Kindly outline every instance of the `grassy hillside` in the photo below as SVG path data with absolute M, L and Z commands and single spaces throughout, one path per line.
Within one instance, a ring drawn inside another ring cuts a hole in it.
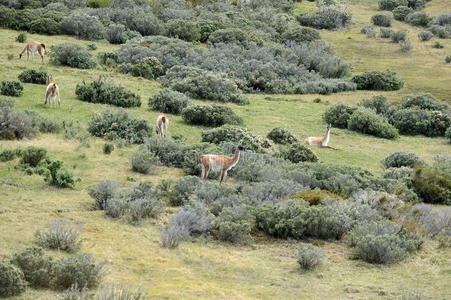
M 103 211 L 91 211 L 92 201 L 86 191 L 87 187 L 100 180 L 114 180 L 127 186 L 145 180 L 156 182 L 163 178 L 175 178 L 184 174 L 180 169 L 161 167 L 153 175 L 141 175 L 130 170 L 129 156 L 137 146 L 116 149 L 111 155 L 103 155 L 102 150 L 103 140 L 92 137 L 87 148 L 72 140 L 65 140 L 62 134 L 41 134 L 32 140 L 0 141 L 0 150 L 31 146 L 46 147 L 51 157 L 63 160 L 77 178 L 82 180 L 72 189 L 59 189 L 47 186 L 39 175 L 28 176 L 14 168 L 18 161 L 0 163 L 0 257 L 10 255 L 33 244 L 35 231 L 44 227 L 49 219 L 61 215 L 84 225 L 82 250 L 109 264 L 106 281 L 121 282 L 141 287 L 154 297 L 161 299 L 395 299 L 413 292 L 435 299 L 441 299 L 451 295 L 451 252 L 447 249 L 439 249 L 435 241 L 428 241 L 422 249 L 401 263 L 388 267 L 373 265 L 349 259 L 350 249 L 342 242 L 316 242 L 325 252 L 328 262 L 316 272 L 300 273 L 296 260 L 297 242 L 258 236 L 251 246 L 235 246 L 216 241 L 188 242 L 173 250 L 159 247 L 159 236 L 168 215 L 176 209 L 167 207 L 163 217 L 135 226 L 105 217 Z M 397 45 L 381 39 L 369 39 L 359 31 L 377 11 L 377 0 L 350 0 L 349 7 L 355 23 L 341 31 L 322 31 L 321 36 L 336 47 L 336 54 L 351 64 L 353 74 L 368 70 L 395 69 L 407 82 L 402 90 L 394 92 L 379 92 L 359 91 L 328 95 L 250 95 L 251 104 L 244 106 L 228 104 L 244 121 L 244 125 L 256 133 L 266 135 L 273 127 L 282 126 L 291 130 L 301 139 L 310 135 L 322 135 L 325 129 L 322 115 L 328 104 L 344 101 L 354 104 L 373 95 L 384 95 L 394 102 L 411 93 L 428 92 L 451 104 L 451 66 L 444 63 L 444 56 L 451 54 L 451 40 L 439 40 L 445 45 L 444 49 L 431 49 L 432 41 L 419 43 L 417 35 L 421 30 L 396 21 L 392 27 L 406 31 L 415 48 L 409 53 L 402 53 Z M 139 108 L 128 109 L 132 115 L 147 119 L 152 125 L 158 113 L 147 109 L 147 98 L 160 89 L 158 82 L 100 70 L 82 70 L 41 64 L 37 58 L 33 61 L 17 60 L 17 54 L 23 46 L 15 41 L 18 32 L 0 28 L 0 80 L 16 80 L 19 73 L 27 68 L 42 68 L 50 72 L 61 87 L 62 95 L 62 108 L 51 108 L 43 105 L 44 85 L 25 84 L 24 94 L 19 98 L 14 98 L 16 108 L 34 110 L 54 120 L 63 121 L 77 120 L 85 127 L 93 113 L 115 108 L 106 105 L 85 103 L 76 99 L 74 91 L 77 83 L 93 79 L 100 75 L 106 75 L 129 89 L 134 89 L 142 98 L 143 106 Z M 450 147 L 445 138 L 429 138 L 422 136 L 402 136 L 395 140 L 386 140 L 339 129 L 332 129 L 331 145 L 340 150 L 314 149 L 321 162 L 347 164 L 363 167 L 377 173 L 381 172 L 380 160 L 391 152 L 400 150 L 413 152 L 430 163 L 436 155 L 450 153 Z M 182 134 L 189 143 L 199 142 L 202 128 L 185 125 L 179 116 L 168 116 L 171 120 L 170 134 Z M 33 39 L 52 45 L 70 41 L 81 44 L 91 43 L 65 36 L 28 35 Z M 59 294 L 53 291 L 28 289 L 25 293 L 12 299 L 54 299 Z M 442 14 L 449 6 L 446 0 L 432 0 L 424 10 L 434 15 Z M 118 47 L 101 40 L 94 54 Z M 315 9 L 314 4 L 306 1 L 298 4 L 297 12 Z M 319 96 L 321 103 L 312 102 Z M 54 251 L 55 256 L 65 255 Z

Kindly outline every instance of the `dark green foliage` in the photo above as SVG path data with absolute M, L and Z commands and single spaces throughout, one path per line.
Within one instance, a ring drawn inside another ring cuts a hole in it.
M 60 24 L 55 20 L 51 18 L 40 18 L 33 21 L 29 24 L 29 32 L 31 33 L 35 33 L 51 35 L 56 35 L 61 33 Z
M 96 63 L 91 54 L 82 46 L 78 44 L 66 43 L 51 47 L 50 58 L 51 62 L 56 65 L 62 65 L 71 67 L 75 68 L 86 69 L 90 69 L 95 67 Z
M 388 10 L 390 11 L 394 9 L 399 6 L 406 6 L 408 5 L 408 1 L 406 0 L 379 0 L 378 4 L 380 10 Z
M 104 154 L 111 154 L 114 150 L 114 144 L 112 143 L 105 143 L 104 145 L 103 143 L 102 149 Z
M 445 133 L 445 136 L 448 140 L 451 145 L 451 127 L 448 127 L 448 128 Z
M 75 180 L 72 173 L 63 167 L 63 162 L 58 160 L 47 160 L 45 167 L 46 169 L 43 174 L 46 182 L 57 187 L 62 188 L 70 188 L 75 184 Z
M 447 55 L 445 58 L 445 63 L 451 63 L 451 55 Z
M 402 21 L 404 21 L 407 16 L 408 15 L 414 11 L 409 7 L 407 6 L 397 6 L 396 8 L 392 10 L 393 15 L 395 20 Z
M 153 171 L 153 170 L 157 164 L 158 160 L 158 158 L 152 153 L 146 149 L 140 149 L 131 156 L 131 162 L 132 170 L 136 172 L 144 174 L 148 174 Z
M 298 27 L 292 27 L 290 28 L 282 34 L 281 39 L 284 41 L 293 41 L 299 43 L 303 43 L 310 42 L 321 39 L 319 32 L 316 30 L 306 27 L 296 26 Z
M 430 137 L 439 136 L 443 136 L 451 123 L 451 117 L 445 112 L 424 110 L 417 108 L 409 108 L 407 109 L 400 109 L 395 111 L 390 118 L 390 122 L 398 129 L 401 134 L 413 135 L 422 134 Z
M 121 185 L 114 181 L 108 180 L 104 180 L 106 181 L 101 181 L 94 185 L 90 186 L 88 190 L 88 194 L 96 201 L 94 208 L 97 209 L 105 209 L 109 200 L 113 198 Z
M 0 93 L 1 95 L 17 97 L 21 96 L 23 91 L 23 86 L 20 82 L 16 81 L 2 81 L 0 84 Z
M 357 75 L 352 78 L 352 81 L 356 83 L 358 89 L 363 90 L 375 90 L 392 91 L 401 89 L 404 85 L 404 81 L 394 72 L 387 70 L 385 71 L 368 71 L 361 74 Z
M 292 162 L 292 163 L 307 162 L 314 162 L 318 161 L 318 159 L 314 152 L 302 144 L 298 143 L 294 143 L 281 149 L 280 154 L 281 157 Z
M 155 94 L 149 98 L 148 104 L 151 109 L 165 113 L 180 114 L 184 108 L 191 104 L 191 99 L 183 94 L 179 92 L 168 89 L 163 89 Z
M 406 41 L 406 32 L 402 31 L 397 31 L 392 33 L 390 39 L 391 37 L 392 42 L 397 43 L 401 43 L 402 41 Z
M 115 112 L 107 110 L 100 114 L 96 114 L 89 123 L 88 130 L 91 135 L 104 138 L 107 137 L 113 139 L 122 139 L 130 143 L 139 144 L 144 143 L 144 138 L 152 136 L 152 130 L 147 121 L 133 118 L 124 110 L 122 110 Z
M 228 142 L 236 145 L 240 143 L 242 146 L 249 150 L 257 152 L 263 152 L 271 146 L 269 141 L 267 139 L 257 135 L 255 135 L 248 130 L 244 128 L 232 125 L 224 125 L 220 127 L 208 130 L 202 132 L 201 134 L 203 142 L 207 142 L 216 144 L 220 144 L 223 142 Z
M 4 151 L 0 152 L 0 161 L 3 162 L 10 161 L 14 159 L 17 155 L 18 154 L 18 150 L 2 150 Z
M 347 128 L 349 120 L 356 109 L 345 103 L 337 103 L 330 106 L 328 107 L 325 112 L 323 117 L 326 123 L 330 124 L 334 127 L 339 128 Z
M 27 34 L 25 33 L 21 33 L 16 37 L 15 41 L 16 39 L 16 42 L 21 43 L 23 43 L 27 41 Z
M 127 89 L 122 86 L 115 85 L 111 82 L 107 81 L 104 77 L 100 77 L 87 85 L 84 81 L 82 84 L 77 84 L 75 91 L 78 98 L 82 101 L 88 102 L 97 103 L 109 104 L 121 107 L 139 107 L 141 104 L 140 96 Z
M 297 257 L 297 261 L 301 268 L 301 269 L 306 270 L 311 270 L 316 268 L 323 263 L 324 259 L 324 254 L 321 249 L 312 245 L 301 243 L 298 249 Z
M 182 111 L 182 117 L 185 122 L 189 124 L 201 125 L 210 126 L 221 126 L 226 124 L 237 125 L 242 124 L 242 119 L 233 112 L 229 107 L 216 105 L 199 105 L 195 104 L 187 107 Z
M 170 205 L 175 206 L 180 206 L 184 205 L 188 203 L 190 199 L 202 183 L 201 179 L 197 176 L 184 176 L 171 185 L 171 187 L 166 191 L 165 195 Z
M 128 40 L 132 38 L 139 37 L 141 36 L 141 34 L 135 31 L 128 30 L 124 25 L 120 24 L 110 24 L 106 29 L 105 33 L 105 37 L 110 43 L 115 44 L 122 44 L 126 42 Z
M 371 20 L 374 25 L 384 27 L 390 27 L 392 19 L 391 16 L 384 14 L 378 14 L 373 16 L 372 16 Z
M 235 28 L 229 28 L 225 29 L 220 29 L 211 33 L 208 39 L 208 42 L 212 44 L 224 43 L 229 44 L 235 44 L 244 46 L 248 45 L 251 41 L 252 40 L 248 33 L 241 29 Z
M 444 48 L 444 45 L 437 41 L 433 43 L 431 47 L 433 48 L 440 49 Z
M 20 163 L 24 168 L 29 167 L 35 168 L 36 167 L 46 158 L 47 154 L 47 150 L 44 148 L 34 147 L 32 146 L 20 151 L 20 156 L 21 158 Z
M 199 28 L 196 23 L 187 20 L 179 19 L 175 19 L 167 22 L 167 32 L 169 37 L 178 38 L 190 42 L 199 41 L 201 38 L 200 26 Z
M 281 127 L 278 127 L 274 128 L 268 133 L 267 138 L 271 140 L 276 143 L 284 145 L 291 144 L 295 143 L 299 141 L 289 130 Z
M 373 135 L 377 137 L 392 139 L 398 137 L 398 130 L 390 124 L 389 124 L 387 120 L 373 111 L 365 108 L 358 108 L 353 114 L 350 118 L 348 124 L 348 129 L 362 133 L 367 134 Z
M 141 59 L 135 64 L 131 64 L 127 63 L 121 64 L 118 67 L 119 71 L 122 73 L 130 74 L 137 77 L 142 77 L 148 79 L 155 79 L 164 74 L 164 67 L 158 59 L 154 57 L 145 57 Z
M 47 72 L 39 70 L 29 69 L 27 69 L 19 74 L 18 78 L 21 82 L 25 83 L 44 84 L 46 83 Z
M 25 289 L 27 285 L 26 281 L 24 279 L 24 274 L 18 267 L 3 259 L 0 262 L 0 297 L 8 297 L 18 295 L 22 293 Z
M 383 163 L 384 168 L 391 168 L 408 167 L 412 168 L 416 166 L 417 165 L 422 163 L 421 159 L 413 153 L 405 152 L 392 152 L 386 157 L 382 160 L 382 165 Z
M 306 26 L 313 27 L 319 29 L 334 29 L 343 27 L 350 23 L 352 19 L 352 15 L 333 6 L 323 5 L 319 7 L 319 11 L 315 13 L 301 14 L 297 16 L 297 20 L 301 25 Z
M 3 106 L 0 110 L 0 124 L 3 124 L 0 128 L 0 139 L 7 140 L 30 138 L 34 137 L 36 133 L 36 129 L 29 118 L 25 113 L 15 111 L 15 110 L 7 106 Z
M 358 105 L 366 108 L 371 109 L 377 113 L 378 114 L 385 115 L 389 112 L 390 108 L 390 104 L 388 102 L 386 97 L 382 96 L 374 96 L 370 98 L 362 100 Z
M 432 32 L 428 31 L 422 31 L 418 36 L 421 41 L 428 41 L 435 35 Z
M 61 218 L 56 218 L 49 222 L 47 230 L 43 231 L 37 231 L 35 235 L 39 245 L 46 248 L 59 250 L 69 252 L 74 252 L 78 250 L 82 241 L 79 238 L 80 232 L 79 228 L 71 224 L 67 219 Z
M 76 36 L 80 38 L 90 40 L 101 39 L 104 37 L 104 33 L 105 29 L 103 25 L 100 21 L 96 16 L 89 15 L 79 11 L 75 11 L 64 18 L 61 23 L 61 28 L 63 32 L 67 34 Z
M 391 38 L 391 37 L 394 32 L 392 29 L 386 28 L 380 28 L 380 37 L 383 38 Z
M 349 80 L 337 79 L 321 79 L 323 80 L 313 81 L 307 82 L 296 87 L 294 92 L 301 94 L 312 94 L 316 93 L 324 95 L 328 95 L 334 93 L 342 92 L 347 91 L 352 91 L 357 89 L 357 85 L 353 82 Z
M 415 170 L 415 174 L 413 180 L 413 186 L 416 192 L 425 203 L 451 205 L 451 167 L 449 162 L 445 162 L 443 163 L 437 163 L 433 166 L 429 166 L 417 167 Z
M 409 14 L 405 17 L 405 21 L 410 24 L 416 26 L 421 26 L 425 27 L 429 25 L 432 21 L 434 19 L 426 14 L 427 13 L 421 12 L 414 12 Z
M 42 287 L 47 288 L 51 286 L 53 280 L 56 263 L 54 262 L 52 257 L 45 255 L 44 250 L 39 247 L 34 246 L 24 250 L 23 252 L 17 253 L 14 256 L 11 262 L 15 265 L 19 267 L 22 271 L 27 282 L 29 282 L 31 286 L 36 287 Z
M 443 101 L 438 100 L 430 94 L 413 94 L 415 95 L 410 95 L 404 98 L 400 105 L 400 109 L 407 108 L 418 108 L 426 110 L 437 111 L 446 111 L 449 107 L 446 102 L 441 102 Z
M 251 238 L 250 234 L 254 226 L 254 218 L 248 209 L 239 206 L 237 207 L 232 207 L 223 209 L 219 215 L 215 220 L 215 225 L 214 225 L 217 229 L 217 236 L 219 240 L 228 242 L 233 243 L 248 243 Z
M 91 43 L 87 45 L 88 50 L 92 51 L 97 50 L 98 47 L 97 46 L 95 43 Z
M 65 289 L 69 288 L 74 285 L 81 287 L 89 288 L 96 287 L 101 282 L 103 274 L 104 264 L 97 261 L 90 254 L 79 254 L 81 255 L 71 256 L 61 260 L 56 270 L 56 285 L 58 288 Z
M 161 163 L 166 166 L 181 167 L 184 160 L 184 151 L 185 147 L 184 145 L 162 137 L 158 136 L 154 136 L 145 140 L 145 144 L 142 146 L 140 151 L 149 151 L 159 158 Z

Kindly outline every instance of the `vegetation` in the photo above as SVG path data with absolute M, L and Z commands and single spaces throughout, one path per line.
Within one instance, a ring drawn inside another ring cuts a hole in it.
M 275 127 L 277 128 L 274 128 L 268 133 L 267 138 L 271 140 L 276 143 L 284 145 L 291 144 L 298 142 L 298 139 L 294 136 L 292 132 L 291 132 L 287 129 L 279 127 Z
M 66 43 L 67 44 L 56 45 L 51 48 L 50 56 L 50 60 L 53 64 L 67 66 L 75 68 L 84 69 L 90 69 L 95 67 L 96 63 L 92 56 L 85 48 L 78 44 Z
M 229 107 L 215 105 L 211 106 L 203 105 L 196 105 L 196 104 L 185 108 L 182 112 L 182 116 L 183 120 L 189 124 L 203 125 L 208 126 L 221 126 L 226 124 L 237 125 L 242 124 L 242 119 L 235 114 Z
M 297 260 L 298 263 L 303 270 L 310 270 L 316 268 L 323 263 L 324 259 L 324 255 L 321 250 L 320 248 L 307 244 L 300 244 L 298 251 Z
M 21 82 L 25 83 L 44 84 L 46 83 L 46 78 L 48 74 L 44 71 L 36 70 L 32 69 L 28 69 L 19 74 L 18 78 Z
M 20 82 L 14 81 L 2 81 L 0 84 L 0 95 L 11 96 L 16 97 L 20 97 L 22 94 L 23 90 L 23 86 Z
M 391 91 L 395 90 L 399 90 L 404 85 L 404 81 L 394 72 L 388 70 L 383 72 L 379 71 L 372 71 L 366 72 L 362 74 L 357 75 L 352 78 L 352 81 L 356 83 L 358 89 L 377 90 Z
M 23 292 L 27 285 L 26 281 L 24 279 L 24 274 L 20 269 L 9 262 L 5 260 L 1 260 L 0 263 L 0 296 L 4 297 L 8 297 L 17 295 Z
M 165 113 L 180 114 L 184 108 L 191 104 L 190 98 L 179 92 L 168 89 L 164 89 L 149 98 L 148 104 L 151 109 Z

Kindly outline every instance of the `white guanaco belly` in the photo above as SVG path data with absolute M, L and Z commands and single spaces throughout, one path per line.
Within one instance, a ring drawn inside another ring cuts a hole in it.
M 208 163 L 209 165 L 211 170 L 217 172 L 217 171 L 221 171 L 222 167 L 222 163 L 221 162 L 216 155 L 211 154 L 207 154 L 206 156 L 208 159 Z

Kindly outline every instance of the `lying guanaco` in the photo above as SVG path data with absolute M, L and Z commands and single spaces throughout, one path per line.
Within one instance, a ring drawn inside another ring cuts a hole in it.
M 35 41 L 28 41 L 27 43 L 19 55 L 20 60 L 21 59 L 25 50 L 27 53 L 27 61 L 29 58 L 30 53 L 32 54 L 32 58 L 34 58 L 35 53 L 37 52 L 41 57 L 42 64 L 44 61 L 45 47 L 47 47 L 43 43 Z
M 328 145 L 330 138 L 331 124 L 328 124 L 326 129 L 326 133 L 324 136 L 312 137 L 308 137 L 304 140 L 305 144 L 311 145 L 312 146 L 316 146 L 322 148 L 327 148 L 336 149 L 329 146 Z
M 164 137 L 166 137 L 169 125 L 169 119 L 164 115 L 162 114 L 158 116 L 156 122 L 156 131 L 157 135 Z
M 46 85 L 47 85 L 45 97 L 45 104 L 46 106 L 47 102 L 51 105 L 53 101 L 54 105 L 56 100 L 58 102 L 58 106 L 60 106 L 61 101 L 60 100 L 60 90 L 58 86 L 53 80 L 51 75 L 47 75 L 46 80 Z
M 235 151 L 233 157 L 229 157 L 222 155 L 215 155 L 209 154 L 200 156 L 200 161 L 202 165 L 202 171 L 201 178 L 205 180 L 208 178 L 208 174 L 210 170 L 216 171 L 220 171 L 220 176 L 219 178 L 220 184 L 226 181 L 227 177 L 227 172 L 235 166 L 238 162 L 240 158 L 240 151 L 245 150 L 240 144 Z

